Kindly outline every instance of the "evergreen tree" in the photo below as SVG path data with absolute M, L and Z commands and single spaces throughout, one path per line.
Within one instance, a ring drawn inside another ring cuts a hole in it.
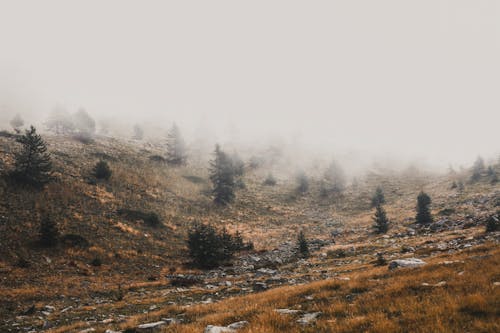
M 231 161 L 233 165 L 234 176 L 235 178 L 235 183 L 236 187 L 241 189 L 246 187 L 245 182 L 244 184 L 243 178 L 245 171 L 245 164 L 237 152 L 234 152 L 231 157 Z
M 22 149 L 15 154 L 15 168 L 11 174 L 12 178 L 20 182 L 37 186 L 42 186 L 50 180 L 50 174 L 52 167 L 50 155 L 47 151 L 46 143 L 44 141 L 36 132 L 35 127 L 31 126 L 29 130 L 26 130 L 24 135 L 23 135 L 15 140 L 22 145 Z
M 211 161 L 210 174 L 210 180 L 212 181 L 213 187 L 214 202 L 221 205 L 225 205 L 232 202 L 234 200 L 235 194 L 234 196 L 235 180 L 234 169 L 232 161 L 226 153 L 221 150 L 219 145 L 217 143 L 215 150 L 215 158 Z
M 96 124 L 94 119 L 89 115 L 87 111 L 83 109 L 79 109 L 73 116 L 74 124 L 77 130 L 80 134 L 88 135 L 90 138 L 95 132 L 96 128 Z
M 460 180 L 457 184 L 458 191 L 462 192 L 464 189 L 464 183 L 461 181 Z
M 377 206 L 385 203 L 385 197 L 384 195 L 383 190 L 379 185 L 376 189 L 371 201 L 372 207 L 376 207 Z
M 276 179 L 272 173 L 269 173 L 263 183 L 263 185 L 270 186 L 275 186 L 277 184 L 277 180 Z
M 141 126 L 137 125 L 134 125 L 133 130 L 134 132 L 133 139 L 138 140 L 142 140 L 144 136 L 144 132 Z
M 479 155 L 478 157 L 474 164 L 472 168 L 472 174 L 470 180 L 473 182 L 475 182 L 479 180 L 485 169 L 485 166 L 484 161 Z
M 196 265 L 203 268 L 210 268 L 215 267 L 231 259 L 235 253 L 249 247 L 249 245 L 245 245 L 239 233 L 234 236 L 228 233 L 225 228 L 219 233 L 213 226 L 199 223 L 197 223 L 188 231 L 188 238 L 187 242 L 191 257 Z
M 300 231 L 298 236 L 297 241 L 298 251 L 301 256 L 305 258 L 309 256 L 309 247 L 308 242 L 303 231 Z
M 345 176 L 344 172 L 340 166 L 336 161 L 332 161 L 331 163 L 325 172 L 321 187 L 322 195 L 326 196 L 330 194 L 338 194 L 343 192 L 345 188 Z
M 59 107 L 53 110 L 45 124 L 47 129 L 57 134 L 69 134 L 74 132 L 75 128 L 71 115 L 65 110 Z
M 489 166 L 487 170 L 487 174 L 490 180 L 491 185 L 492 184 L 496 184 L 498 181 L 498 177 L 496 172 L 493 166 Z
M 58 227 L 55 221 L 51 219 L 48 215 L 44 215 L 41 219 L 40 223 L 39 238 L 40 244 L 46 247 L 51 247 L 56 245 L 58 241 L 59 233 Z
M 307 192 L 309 189 L 309 180 L 305 172 L 304 171 L 300 171 L 302 172 L 299 172 L 296 178 L 297 184 L 297 192 L 302 194 Z
M 112 176 L 112 171 L 106 161 L 100 160 L 102 161 L 97 162 L 93 169 L 93 175 L 98 179 L 110 180 L 108 179 Z
M 11 125 L 17 133 L 20 131 L 20 126 L 21 128 L 24 124 L 24 121 L 20 115 L 18 114 L 15 115 L 15 116 L 10 122 Z
M 430 210 L 431 199 L 429 195 L 428 195 L 422 191 L 418 196 L 417 199 L 417 205 L 416 209 L 417 211 L 416 218 L 416 222 L 420 224 L 427 224 L 432 222 L 433 220 Z
M 182 137 L 179 129 L 175 123 L 174 123 L 168 134 L 167 143 L 167 163 L 171 165 L 176 166 L 185 165 L 187 157 L 186 154 L 186 149 L 184 141 Z
M 388 231 L 389 225 L 389 221 L 387 218 L 386 213 L 384 209 L 381 204 L 382 203 L 378 203 L 376 206 L 376 210 L 373 219 L 375 223 L 373 227 L 377 233 L 385 233 Z

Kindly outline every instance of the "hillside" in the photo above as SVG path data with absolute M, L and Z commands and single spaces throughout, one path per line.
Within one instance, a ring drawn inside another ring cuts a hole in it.
M 18 186 L 5 178 L 0 180 L 0 332 L 25 331 L 76 332 L 92 329 L 96 331 L 143 331 L 138 325 L 163 320 L 158 329 L 168 332 L 201 332 L 208 325 L 226 325 L 240 321 L 250 322 L 237 332 L 359 332 L 497 331 L 500 305 L 499 232 L 485 233 L 485 222 L 500 210 L 500 184 L 490 184 L 486 179 L 469 185 L 469 173 L 439 175 L 413 170 L 398 172 L 374 169 L 358 180 L 358 186 L 349 186 L 341 198 L 324 198 L 319 195 L 320 179 L 314 174 L 308 194 L 295 194 L 295 179 L 286 173 L 279 173 L 277 186 L 262 185 L 268 171 L 265 167 L 246 168 L 244 179 L 245 187 L 238 190 L 235 202 L 228 207 L 217 207 L 211 202 L 207 162 L 203 159 L 175 169 L 158 160 L 165 150 L 164 144 L 100 137 L 88 144 L 62 136 L 44 135 L 55 166 L 55 180 L 40 191 Z M 203 272 L 191 266 L 185 241 L 188 228 L 197 221 L 227 228 L 231 232 L 240 231 L 245 239 L 254 242 L 255 251 L 241 253 L 230 266 Z M 391 227 L 387 235 L 375 235 L 371 229 L 373 212 L 370 201 L 374 188 L 379 185 L 384 188 Z M 36 243 L 41 210 L 47 212 L 59 225 L 63 242 L 53 249 L 40 248 Z M 426 229 L 414 225 L 416 197 L 423 188 L 432 198 L 435 222 Z M 0 139 L 0 169 L 3 173 L 13 165 L 14 138 L 4 135 Z M 295 256 L 295 243 L 300 229 L 305 231 L 312 250 L 311 258 L 301 260 Z M 93 165 L 100 160 L 107 161 L 114 173 L 109 181 L 96 181 L 90 176 Z M 427 263 L 423 267 L 388 270 L 390 260 L 418 257 Z M 161 222 L 159 226 L 151 226 L 140 216 L 156 212 Z M 450 188 L 451 182 L 460 180 L 466 183 L 464 191 Z M 388 262 L 379 263 L 377 253 Z

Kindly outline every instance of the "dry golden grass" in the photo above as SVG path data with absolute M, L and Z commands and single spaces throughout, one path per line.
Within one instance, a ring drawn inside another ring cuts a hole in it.
M 167 307 L 157 312 L 133 317 L 124 324 L 118 326 L 122 329 L 161 318 L 182 313 L 187 323 L 166 327 L 164 332 L 201 332 L 206 325 L 226 325 L 239 320 L 246 320 L 251 323 L 241 333 L 258 332 L 439 332 L 498 332 L 500 328 L 500 287 L 494 285 L 500 278 L 500 249 L 490 245 L 451 257 L 442 256 L 432 259 L 428 265 L 422 268 L 388 271 L 386 267 L 376 267 L 359 274 L 353 274 L 350 281 L 327 280 L 299 286 L 291 286 L 274 289 L 266 292 L 233 298 L 213 304 L 187 307 Z M 275 312 L 277 308 L 287 308 L 300 310 L 306 312 L 321 312 L 322 314 L 314 324 L 305 327 L 296 323 L 297 315 L 282 315 Z M 443 258 L 457 260 L 454 264 L 442 264 Z M 441 286 L 431 286 L 442 281 L 447 283 Z

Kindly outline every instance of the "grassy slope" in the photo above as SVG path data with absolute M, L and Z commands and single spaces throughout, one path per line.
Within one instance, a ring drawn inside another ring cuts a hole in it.
M 423 188 L 433 196 L 435 213 L 444 208 L 456 209 L 450 219 L 463 219 L 470 215 L 479 220 L 493 211 L 499 188 L 484 184 L 468 187 L 464 193 L 449 190 L 450 177 L 438 177 L 427 175 L 399 175 L 383 176 L 372 174 L 356 189 L 349 189 L 344 199 L 336 202 L 319 198 L 315 195 L 300 197 L 293 196 L 293 184 L 283 181 L 276 187 L 265 187 L 260 184 L 266 174 L 255 170 L 246 176 L 247 189 L 239 191 L 237 203 L 227 209 L 214 208 L 206 194 L 208 188 L 206 168 L 202 167 L 171 169 L 149 160 L 149 156 L 162 153 L 162 146 L 127 143 L 111 139 L 101 139 L 89 146 L 59 137 L 48 137 L 49 149 L 53 154 L 58 180 L 41 193 L 15 187 L 4 182 L 0 187 L 0 193 L 5 200 L 0 201 L 2 244 L 0 251 L 0 297 L 2 301 L 0 315 L 10 318 L 32 304 L 55 304 L 59 309 L 72 304 L 67 297 L 90 299 L 101 296 L 114 299 L 120 286 L 129 292 L 124 301 L 111 303 L 102 313 L 121 312 L 127 315 L 133 315 L 148 308 L 149 304 L 165 304 L 172 299 L 164 293 L 171 289 L 161 276 L 172 270 L 183 271 L 185 260 L 185 232 L 191 221 L 198 220 L 219 224 L 242 231 L 245 237 L 254 240 L 258 248 L 271 248 L 286 240 L 294 240 L 299 229 L 306 228 L 309 237 L 327 238 L 333 226 L 343 225 L 344 232 L 332 249 L 355 246 L 357 256 L 339 264 L 333 261 L 317 262 L 319 268 L 343 275 L 349 270 L 376 275 L 381 268 L 373 269 L 370 263 L 376 250 L 395 255 L 403 245 L 418 245 L 471 234 L 482 235 L 482 228 L 419 237 L 392 244 L 369 235 L 372 214 L 368 205 L 370 195 L 376 185 L 382 184 L 386 192 L 388 214 L 394 223 L 391 234 L 404 230 L 413 217 L 416 194 Z M 80 234 L 92 242 L 89 249 L 68 248 L 40 249 L 33 245 L 38 223 L 38 212 L 41 207 L 48 209 L 61 226 L 62 232 Z M 268 325 L 265 331 L 279 330 L 279 322 L 294 322 L 270 312 L 274 304 L 266 300 L 269 293 L 247 296 L 256 307 L 267 310 L 259 314 L 245 315 L 228 311 L 218 319 L 195 314 L 192 319 L 199 321 L 186 329 L 198 328 L 206 323 L 218 324 L 242 317 L 260 325 Z M 139 221 L 130 221 L 115 213 L 120 207 L 158 212 L 165 226 L 155 229 L 144 225 Z M 115 172 L 109 183 L 90 185 L 85 182 L 93 165 L 100 158 L 107 159 Z M 320 327 L 350 326 L 347 317 L 364 325 L 372 319 L 360 320 L 363 310 L 341 318 L 329 317 L 325 308 Z M 369 284 L 377 299 L 393 284 L 406 291 L 408 281 L 399 283 L 399 273 L 391 273 L 382 288 Z M 498 301 L 498 294 L 491 292 L 491 281 L 499 277 L 490 275 L 488 284 L 482 279 L 479 292 L 489 296 L 482 302 L 489 306 Z M 11 139 L 0 138 L 3 161 L 8 167 L 12 162 L 10 151 L 14 145 Z M 29 260 L 32 266 L 27 269 L 17 268 L 15 264 L 19 257 Z M 147 300 L 133 291 L 148 287 L 154 295 Z M 498 261 L 495 243 L 486 241 L 485 249 Z M 282 300 L 287 307 L 302 304 L 300 298 L 292 297 Z M 292 295 L 309 286 L 287 287 L 286 294 Z M 103 259 L 103 267 L 88 265 L 95 256 Z M 466 279 L 463 285 L 463 295 L 473 295 Z M 321 285 L 333 282 L 318 282 L 310 287 L 323 294 Z M 417 249 L 416 255 L 430 255 L 424 245 Z M 298 267 L 294 274 L 312 274 L 307 269 Z M 224 307 L 244 300 L 233 300 L 212 307 Z M 101 310 L 101 306 L 95 306 L 97 310 L 82 308 L 75 314 Z M 489 316 L 477 316 L 476 321 L 487 323 Z M 72 317 L 62 319 L 71 327 Z M 192 175 L 201 177 L 201 182 L 188 177 Z M 313 182 L 311 192 L 316 192 L 318 185 Z M 174 312 L 186 312 L 184 308 L 174 308 Z M 292 331 L 300 328 L 292 326 L 283 329 Z M 269 317 L 269 321 L 258 319 L 260 315 Z M 132 318 L 125 325 L 143 318 Z M 493 262 L 488 273 L 495 272 Z M 373 311 L 363 314 L 370 318 Z M 481 201 L 484 196 L 489 197 L 485 203 Z M 463 324 L 455 321 L 456 328 Z M 186 294 L 196 294 L 195 289 Z M 259 326 L 251 325 L 257 332 Z M 174 328 L 182 331 L 184 327 Z

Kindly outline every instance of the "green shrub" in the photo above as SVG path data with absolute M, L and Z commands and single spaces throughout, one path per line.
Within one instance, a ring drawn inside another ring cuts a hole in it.
M 212 268 L 229 261 L 236 252 L 253 247 L 252 243 L 245 244 L 240 234 L 233 235 L 229 234 L 225 228 L 220 232 L 210 225 L 197 223 L 189 230 L 187 242 L 190 254 L 194 264 L 199 267 L 206 268 Z

